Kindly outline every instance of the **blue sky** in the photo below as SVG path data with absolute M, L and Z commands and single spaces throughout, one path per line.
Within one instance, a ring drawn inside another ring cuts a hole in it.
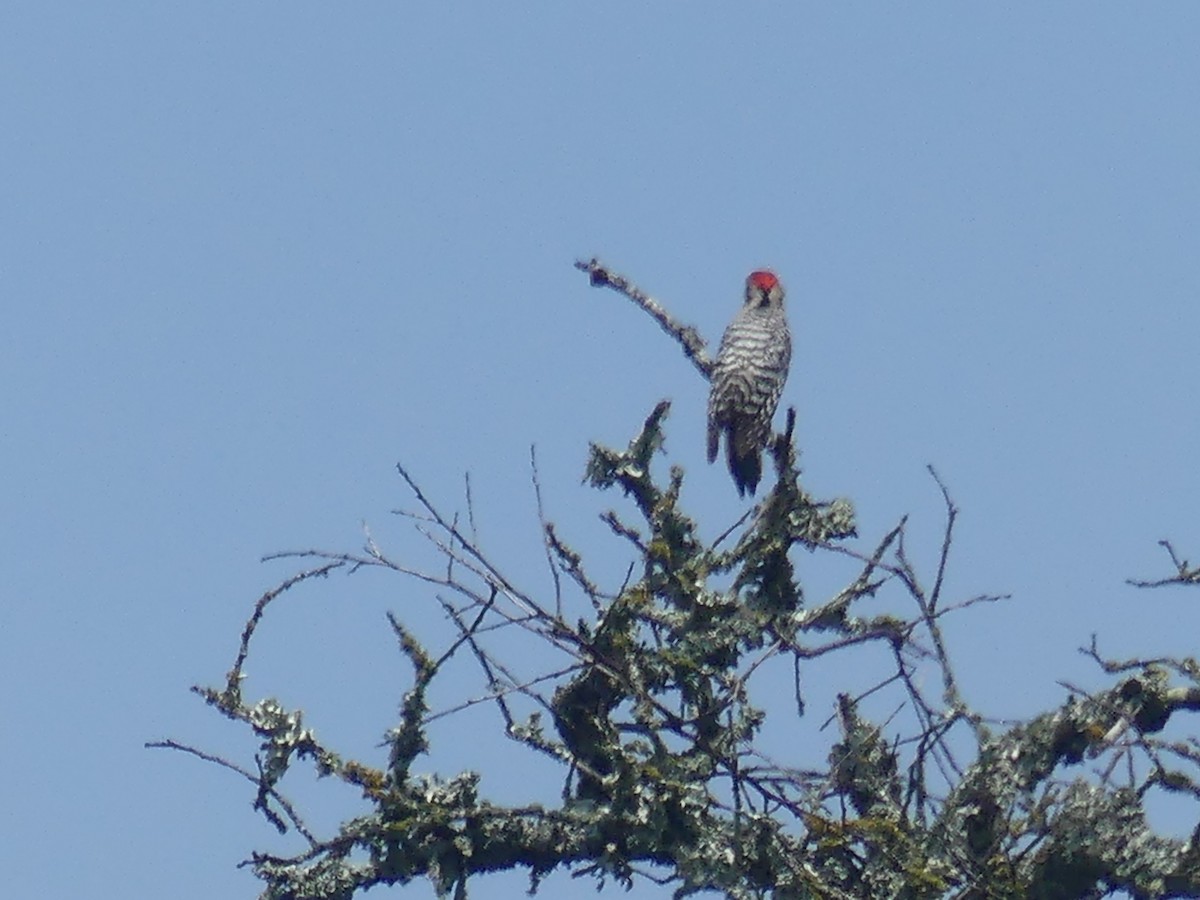
M 283 549 L 356 549 L 365 523 L 395 557 L 429 561 L 393 508 L 410 505 L 392 465 L 400 460 L 447 509 L 461 508 L 463 472 L 470 471 L 482 543 L 532 590 L 547 587 L 528 472 L 529 445 L 537 444 L 548 516 L 602 564 L 615 553 L 595 514 L 621 501 L 579 486 L 588 441 L 623 445 L 658 399 L 672 397 L 668 457 L 689 471 L 685 502 L 714 536 L 743 509 L 723 468 L 703 464 L 704 383 L 652 323 L 614 293 L 591 290 L 571 262 L 596 253 L 714 341 L 736 308 L 746 272 L 770 265 L 786 283 L 796 351 L 784 402 L 797 406 L 806 485 L 818 496 L 853 498 L 865 543 L 911 512 L 919 551 L 932 563 L 942 510 L 924 465 L 935 464 L 963 511 L 949 587 L 954 596 L 1011 592 L 1013 601 L 960 616 L 949 628 L 967 698 L 993 716 L 1024 716 L 1063 698 L 1058 682 L 1103 683 L 1076 650 L 1094 631 L 1112 655 L 1193 653 L 1200 615 L 1187 591 L 1135 592 L 1123 579 L 1167 573 L 1160 537 L 1197 556 L 1200 425 L 1195 413 L 1200 177 L 1200 7 L 1077 4 L 885 7 L 868 4 L 533 5 L 518 12 L 496 5 L 9 4 L 0 15 L 0 297 L 0 462 L 0 657 L 6 882 L 15 897 L 254 896 L 258 882 L 234 865 L 255 849 L 294 850 L 251 812 L 249 788 L 225 771 L 141 744 L 168 735 L 250 763 L 254 745 L 186 691 L 223 677 L 254 599 L 291 569 L 258 558 Z M 408 681 L 383 616 L 391 608 L 435 643 L 447 633 L 432 596 L 418 585 L 369 576 L 309 586 L 274 607 L 249 666 L 248 693 L 302 707 L 321 737 L 369 761 Z M 502 739 L 492 710 L 435 729 L 429 772 L 484 767 L 484 793 L 514 801 L 541 764 Z M 293 793 L 333 824 L 347 807 L 337 786 L 296 782 Z M 464 663 L 439 699 L 472 692 L 475 673 Z M 521 877 L 494 881 L 491 896 L 522 896 Z M 819 557 L 799 556 L 800 573 L 820 585 Z

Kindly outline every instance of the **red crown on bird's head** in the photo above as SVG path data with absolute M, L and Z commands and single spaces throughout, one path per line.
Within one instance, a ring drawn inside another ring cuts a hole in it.
M 748 277 L 747 285 L 760 289 L 764 292 L 768 292 L 778 285 L 778 279 L 775 274 L 767 270 L 760 270 L 752 272 Z

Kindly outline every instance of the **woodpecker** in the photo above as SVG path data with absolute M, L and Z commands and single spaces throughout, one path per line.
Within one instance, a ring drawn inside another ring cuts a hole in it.
M 711 389 L 708 407 L 707 456 L 710 464 L 716 460 L 721 434 L 725 434 L 728 465 L 741 497 L 747 492 L 753 495 L 761 476 L 761 453 L 770 439 L 772 420 L 787 377 L 791 355 L 791 339 L 784 308 L 784 288 L 771 271 L 753 271 L 746 280 L 744 305 L 724 333 L 711 377 Z

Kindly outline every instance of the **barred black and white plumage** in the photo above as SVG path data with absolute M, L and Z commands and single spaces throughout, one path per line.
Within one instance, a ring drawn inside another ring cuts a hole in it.
M 761 476 L 761 454 L 771 437 L 771 424 L 787 377 L 791 356 L 791 339 L 783 304 L 784 290 L 774 273 L 756 270 L 747 278 L 744 305 L 724 333 L 712 374 L 708 411 L 707 456 L 710 463 L 716 460 L 721 435 L 725 434 L 728 465 L 740 495 L 754 494 Z

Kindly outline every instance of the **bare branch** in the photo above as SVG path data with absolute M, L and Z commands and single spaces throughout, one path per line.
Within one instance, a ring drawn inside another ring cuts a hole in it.
M 945 575 L 951 545 L 954 526 L 958 513 L 958 509 L 952 501 L 947 488 L 935 469 L 931 464 L 926 467 L 941 492 L 946 509 L 947 518 L 934 586 L 929 601 L 929 613 L 936 612 L 940 597 Z
M 710 379 L 713 363 L 706 354 L 706 344 L 695 327 L 679 323 L 656 301 L 623 276 L 612 271 L 593 258 L 588 261 L 576 260 L 575 267 L 581 271 L 588 273 L 591 285 L 597 287 L 609 287 L 624 295 L 655 319 L 663 330 L 680 344 L 685 356 L 691 361 L 706 379 Z
M 530 445 L 530 462 L 531 478 L 534 489 L 536 504 L 536 509 L 542 537 L 543 549 L 554 587 L 556 617 L 563 618 L 563 608 L 562 587 L 559 576 L 558 568 L 553 557 L 552 548 L 556 543 L 553 538 L 553 525 L 546 520 L 540 480 L 537 463 L 536 446 Z
M 290 802 L 273 787 L 264 786 L 261 770 L 257 776 L 224 758 L 170 739 L 160 741 L 146 742 L 143 746 L 148 749 L 167 749 L 180 751 L 194 756 L 200 759 L 237 773 L 259 789 L 265 788 L 267 794 L 278 803 L 295 829 L 313 847 L 318 846 L 318 841 L 305 824 Z M 286 829 L 269 810 L 265 810 L 282 834 Z
M 327 576 L 330 572 L 347 564 L 343 557 L 325 564 L 296 574 L 286 579 L 276 587 L 264 593 L 256 603 L 254 609 L 243 630 L 236 659 L 226 677 L 226 694 L 240 703 L 240 687 L 243 666 L 248 655 L 250 641 L 261 620 L 267 606 L 280 595 L 300 583 L 310 579 Z
M 1200 583 L 1200 567 L 1190 567 L 1187 561 L 1179 557 L 1169 541 L 1162 540 L 1157 543 L 1166 549 L 1177 571 L 1175 575 L 1168 578 L 1153 580 L 1143 580 L 1127 579 L 1126 582 L 1132 586 L 1143 588 L 1150 588 L 1171 585 L 1192 585 Z

